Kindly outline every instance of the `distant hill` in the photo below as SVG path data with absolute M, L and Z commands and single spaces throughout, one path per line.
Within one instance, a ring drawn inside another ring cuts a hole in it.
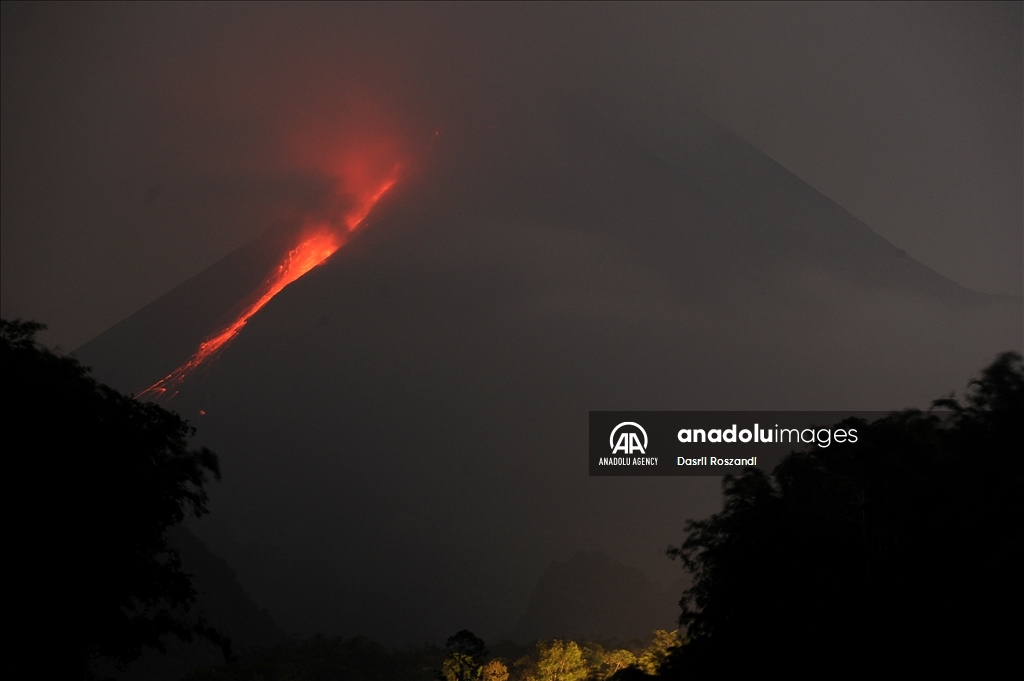
M 611 638 L 623 640 L 647 638 L 656 629 L 673 629 L 678 626 L 679 602 L 682 593 L 668 593 L 651 581 L 637 568 L 614 562 L 603 552 L 580 552 L 565 562 L 552 564 L 542 575 L 530 599 L 526 612 L 515 630 L 516 640 L 565 638 L 580 640 Z

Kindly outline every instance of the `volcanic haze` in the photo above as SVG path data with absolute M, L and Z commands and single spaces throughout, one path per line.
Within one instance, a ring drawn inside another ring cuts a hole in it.
M 754 147 L 700 114 L 678 110 L 669 134 L 628 127 L 572 107 L 558 110 L 520 110 L 451 126 L 439 136 L 419 171 L 391 189 L 347 245 L 269 302 L 222 355 L 169 405 L 198 423 L 201 442 L 220 454 L 225 481 L 213 489 L 212 513 L 195 530 L 238 571 L 239 580 L 287 631 L 366 634 L 390 643 L 439 640 L 465 627 L 488 639 L 512 632 L 544 567 L 579 550 L 596 550 L 660 576 L 672 567 L 660 551 L 680 539 L 684 520 L 717 510 L 720 482 L 713 478 L 588 478 L 585 461 L 588 409 L 887 409 L 926 405 L 964 382 L 999 351 L 1022 347 L 1021 299 L 968 291 L 914 260 Z M 132 391 L 165 374 L 219 324 L 281 252 L 283 224 L 80 348 L 76 354 L 102 381 Z
M 919 408 L 956 390 L 1001 351 L 1021 348 L 1024 221 L 1024 14 L 1021 3 L 3 3 L 0 295 L 4 318 L 31 318 L 49 325 L 40 342 L 72 349 L 100 380 L 134 393 L 188 365 L 167 406 L 180 411 L 221 459 L 224 481 L 212 485 L 211 514 L 191 528 L 286 633 L 364 634 L 385 643 L 438 642 L 466 627 L 485 639 L 569 633 L 631 632 L 671 624 L 653 602 L 683 574 L 663 550 L 683 540 L 684 522 L 719 510 L 722 490 L 715 478 L 589 478 L 585 459 L 588 410 Z M 327 225 L 329 237 L 293 270 L 289 258 L 309 228 Z M 596 598 L 574 615 L 560 611 L 610 580 L 631 587 Z M 209 360 L 188 364 L 211 339 Z M 555 604 L 549 593 L 576 584 Z

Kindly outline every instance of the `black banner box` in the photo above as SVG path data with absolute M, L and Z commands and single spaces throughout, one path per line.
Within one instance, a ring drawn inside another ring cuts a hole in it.
M 811 448 L 843 448 L 857 441 L 864 424 L 888 416 L 891 412 L 817 411 L 800 412 L 710 411 L 590 411 L 589 416 L 589 475 L 594 476 L 716 476 L 741 473 L 750 466 L 770 474 L 781 460 L 792 451 L 805 451 Z

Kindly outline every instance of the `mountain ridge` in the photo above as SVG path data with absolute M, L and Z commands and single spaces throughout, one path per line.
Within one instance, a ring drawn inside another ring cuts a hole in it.
M 237 570 L 239 583 L 288 631 L 367 635 L 386 644 L 440 640 L 465 627 L 488 640 L 515 627 L 539 578 L 554 557 L 586 547 L 668 582 L 669 564 L 660 548 L 679 542 L 684 520 L 718 511 L 720 492 L 716 478 L 588 478 L 585 463 L 588 410 L 885 409 L 918 406 L 962 386 L 987 359 L 1022 342 L 1020 302 L 969 292 L 904 256 L 855 218 L 738 138 L 725 138 L 725 151 L 697 122 L 679 174 L 622 132 L 557 116 L 544 126 L 511 115 L 444 130 L 423 169 L 388 194 L 351 242 L 272 300 L 209 368 L 168 405 L 199 424 L 198 440 L 220 454 L 225 480 L 211 491 L 211 512 L 200 537 Z M 198 283 L 164 302 L 173 315 L 146 326 L 137 319 L 77 350 L 100 379 L 131 390 L 159 378 L 171 358 L 160 342 L 161 332 L 196 341 L 213 332 L 187 313 Z M 231 279 L 230 266 L 208 281 Z

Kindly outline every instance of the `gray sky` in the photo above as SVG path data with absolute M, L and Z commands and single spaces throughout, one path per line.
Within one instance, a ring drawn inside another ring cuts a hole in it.
M 639 116 L 666 126 L 664 111 L 694 104 L 770 155 L 912 256 L 959 283 L 984 292 L 1022 294 L 1022 4 L 724 4 L 697 5 L 589 6 L 469 6 L 4 5 L 2 76 L 2 236 L 0 243 L 0 302 L 3 316 L 33 318 L 51 325 L 45 341 L 72 349 L 186 280 L 264 230 L 273 219 L 315 201 L 315 184 L 281 159 L 284 139 L 309 122 L 374 109 L 406 131 L 448 126 L 462 115 L 486 115 L 508 98 L 578 103 L 606 116 Z

